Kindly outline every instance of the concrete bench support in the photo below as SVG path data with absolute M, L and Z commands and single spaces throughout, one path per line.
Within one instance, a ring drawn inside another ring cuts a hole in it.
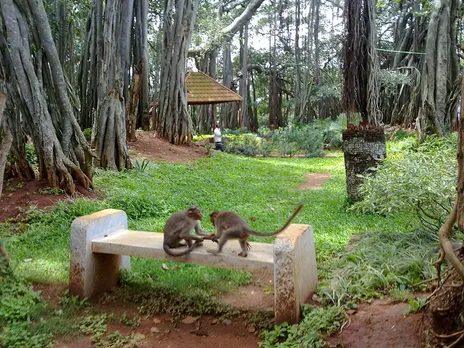
M 315 290 L 317 285 L 317 274 L 315 248 L 312 229 L 309 225 L 295 224 L 291 224 L 282 234 L 278 235 L 275 241 L 273 250 L 274 260 L 275 321 L 277 323 L 287 322 L 288 323 L 297 323 L 300 317 L 300 305 L 307 302 Z
M 121 268 L 130 268 L 130 256 L 169 260 L 209 266 L 242 270 L 274 273 L 275 301 L 275 322 L 278 324 L 283 322 L 294 323 L 298 322 L 300 315 L 300 305 L 306 302 L 317 286 L 317 274 L 315 252 L 312 230 L 309 225 L 292 224 L 277 237 L 274 244 L 251 242 L 252 248 L 247 258 L 238 256 L 239 246 L 237 241 L 228 242 L 220 255 L 214 256 L 205 250 L 218 247 L 212 241 L 204 241 L 204 247 L 198 248 L 191 253 L 181 257 L 169 257 L 162 248 L 163 234 L 128 230 L 126 213 L 120 210 L 107 209 L 90 215 L 77 218 L 73 221 L 71 228 L 71 251 L 69 287 L 71 294 L 83 297 L 91 297 L 109 290 L 117 285 Z
M 121 268 L 130 268 L 130 260 L 129 256 L 95 253 L 92 252 L 92 240 L 101 237 L 108 236 L 122 230 L 127 230 L 127 217 L 124 211 L 111 209 L 107 209 L 93 214 L 77 218 L 73 221 L 71 226 L 70 257 L 70 269 L 69 290 L 71 294 L 89 298 L 100 293 L 106 292 L 118 284 L 119 278 L 119 273 Z

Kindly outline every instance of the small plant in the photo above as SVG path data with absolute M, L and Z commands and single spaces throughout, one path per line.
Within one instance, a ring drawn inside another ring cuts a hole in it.
M 83 130 L 83 134 L 87 141 L 90 142 L 91 140 L 92 132 L 92 128 L 87 128 Z
M 97 343 L 101 341 L 107 329 L 107 325 L 106 322 L 108 317 L 107 314 L 102 314 L 98 315 L 90 315 L 83 317 L 79 317 L 74 325 L 75 329 L 79 330 L 83 334 L 88 335 L 92 335 L 92 342 Z
M 105 348 L 109 347 L 113 348 L 132 347 L 137 347 L 135 339 L 132 339 L 132 335 L 131 334 L 125 335 L 121 335 L 121 333 L 120 332 L 116 330 L 110 334 L 104 339 L 102 339 L 97 342 L 95 342 L 95 347 L 98 348 Z
M 146 159 L 141 160 L 143 161 L 136 160 L 134 166 L 135 169 L 140 172 L 145 172 L 149 166 L 150 162 Z
M 421 298 L 412 297 L 409 301 L 408 304 L 408 314 L 413 314 L 417 313 L 423 309 L 426 304 L 427 300 L 427 297 Z
M 126 312 L 124 312 L 121 317 L 119 322 L 132 328 L 135 328 L 139 326 L 140 326 L 141 320 L 140 318 L 136 317 L 134 317 L 131 319 L 128 317 Z
M 341 307 L 318 308 L 311 305 L 303 305 L 302 310 L 303 319 L 299 324 L 291 325 L 285 323 L 275 326 L 273 330 L 267 331 L 261 334 L 263 341 L 259 343 L 260 347 L 267 348 L 300 347 L 308 348 L 327 347 L 328 345 L 325 341 L 325 337 L 335 332 L 345 323 L 346 318 Z
M 34 145 L 29 143 L 26 143 L 25 147 L 26 153 L 26 157 L 27 161 L 31 164 L 32 167 L 37 168 L 38 168 L 38 164 L 39 164 L 37 155 L 35 149 Z
M 210 156 L 212 152 L 213 148 L 213 144 L 209 142 L 208 141 L 205 145 L 205 149 L 207 156 Z
M 52 194 L 55 195 L 64 194 L 65 192 L 64 190 L 57 188 L 53 187 L 43 187 L 45 188 L 40 188 L 36 191 L 40 194 L 48 195 Z

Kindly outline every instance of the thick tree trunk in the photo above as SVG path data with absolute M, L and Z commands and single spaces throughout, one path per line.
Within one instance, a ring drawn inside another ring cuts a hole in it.
M 282 92 L 280 87 L 281 83 L 280 83 L 278 74 L 276 69 L 271 69 L 269 75 L 269 128 L 274 129 L 285 126 L 282 115 Z
M 121 12 L 121 0 L 108 0 L 106 4 L 103 29 L 104 31 L 104 52 L 101 79 L 99 84 L 102 97 L 99 101 L 95 131 L 93 136 L 95 140 L 95 146 L 98 158 L 96 161 L 96 166 L 118 170 L 127 169 L 131 168 L 126 141 L 126 116 L 125 101 L 123 96 L 124 66 L 121 62 L 121 43 L 118 41 L 121 28 L 120 23 L 124 23 L 123 19 L 127 14 Z
M 147 31 L 148 7 L 148 0 L 140 0 L 135 2 L 135 11 L 137 19 L 135 25 L 135 49 L 134 64 L 141 64 L 141 81 L 140 94 L 137 119 L 138 126 L 145 130 L 149 130 L 149 95 L 148 66 L 149 68 L 148 59 L 148 35 Z
M 187 108 L 187 95 L 185 85 L 185 65 L 192 32 L 195 21 L 199 0 L 180 0 L 175 3 L 171 0 L 165 0 L 164 36 L 163 45 L 163 54 L 161 68 L 160 101 L 160 110 L 159 114 L 160 120 L 157 132 L 160 136 L 167 139 L 174 144 L 178 144 L 189 143 L 192 138 L 192 133 L 193 127 L 191 118 Z
M 230 41 L 224 45 L 223 52 L 223 85 L 236 92 L 236 85 L 233 79 L 233 69 L 230 46 Z M 237 129 L 240 127 L 238 117 L 238 107 L 236 103 L 228 103 L 222 105 L 221 109 L 221 113 L 222 127 L 229 129 Z
M 348 129 L 343 132 L 343 148 L 345 163 L 347 191 L 349 198 L 353 201 L 360 200 L 359 187 L 363 181 L 363 176 L 376 174 L 372 168 L 377 167 L 386 156 L 386 148 L 384 130 L 379 126 L 382 119 L 378 104 L 378 72 L 379 68 L 376 50 L 375 11 L 373 0 L 347 0 L 346 7 L 347 21 L 347 40 L 345 44 L 344 61 L 344 87 L 343 103 L 347 113 Z M 353 112 L 358 112 L 363 120 L 357 127 L 352 124 L 351 116 Z
M 41 160 L 39 169 L 42 178 L 47 180 L 51 187 L 61 187 L 71 194 L 75 192 L 74 178 L 87 189 L 91 185 L 89 159 L 90 161 L 90 150 L 74 115 L 72 106 L 68 97 L 66 83 L 42 1 L 32 0 L 23 1 L 22 5 L 26 7 L 27 11 L 6 0 L 0 0 L 2 18 L 6 32 L 8 47 L 8 51 L 2 50 L 2 56 L 1 63 L 14 67 L 14 71 L 7 71 L 7 77 L 9 94 L 13 95 L 18 87 L 21 91 L 22 111 L 35 145 L 38 156 Z M 55 101 L 60 113 L 54 112 L 55 118 L 59 115 L 60 119 L 53 119 L 47 104 L 47 99 Z M 31 38 L 23 33 L 35 33 Z
M 450 131 L 452 126 L 451 121 L 455 119 L 455 116 L 450 116 L 449 113 L 455 113 L 456 107 L 450 107 L 450 103 L 456 104 L 457 95 L 454 93 L 453 88 L 457 83 L 457 79 L 455 57 L 451 57 L 455 54 L 455 37 L 450 37 L 454 30 L 456 16 L 454 12 L 456 9 L 455 0 L 437 0 L 434 4 L 428 28 L 426 50 L 426 57 L 422 79 L 421 105 L 417 119 L 416 125 L 419 131 L 420 139 L 429 134 L 435 134 L 439 136 Z
M 102 63 L 103 57 L 103 2 L 98 0 L 92 0 L 92 10 L 87 20 L 87 32 L 85 38 L 78 74 L 79 92 L 81 107 L 81 111 L 79 120 L 80 124 L 83 129 L 93 127 L 99 98 L 99 82 L 101 78 Z M 121 41 L 125 40 L 122 36 Z
M 0 198 L 2 194 L 5 167 L 6 163 L 8 154 L 13 140 L 12 134 L 6 126 L 6 122 L 4 122 L 4 118 L 3 116 L 6 104 L 7 97 L 5 93 L 0 89 Z
M 126 122 L 126 132 L 128 141 L 137 141 L 136 132 L 137 116 L 138 112 L 139 102 L 140 98 L 139 98 L 143 80 L 140 68 L 136 67 L 133 79 L 131 84 L 130 97 L 128 100 L 128 116 Z
M 363 176 L 376 174 L 374 168 L 380 165 L 381 161 L 386 158 L 386 151 L 385 136 L 383 128 L 374 128 L 361 130 L 357 129 L 351 130 L 345 130 L 343 133 L 343 148 L 346 173 L 346 178 L 347 192 L 350 199 L 354 201 L 361 199 L 359 192 L 359 187 L 363 181 Z

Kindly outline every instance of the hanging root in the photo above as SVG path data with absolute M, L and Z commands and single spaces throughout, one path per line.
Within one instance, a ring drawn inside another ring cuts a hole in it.
M 460 319 L 464 306 L 464 269 L 462 262 L 464 255 L 461 248 L 455 255 L 450 239 L 451 230 L 456 221 L 457 211 L 457 205 L 455 205 L 450 215 L 439 231 L 439 238 L 441 247 L 439 259 L 434 264 L 437 268 L 437 274 L 440 275 L 440 267 L 444 260 L 448 260 L 453 267 L 449 269 L 445 278 L 434 292 L 427 300 L 425 317 L 434 336 L 433 340 L 437 341 L 436 344 L 446 342 L 453 337 L 460 336 L 447 347 L 454 347 L 464 338 L 464 334 L 462 334 L 463 324 Z

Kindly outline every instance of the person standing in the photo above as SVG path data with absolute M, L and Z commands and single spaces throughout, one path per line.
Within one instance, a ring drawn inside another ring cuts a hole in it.
M 222 143 L 222 136 L 219 122 L 216 123 L 216 127 L 214 130 L 214 136 L 215 146 L 215 150 L 221 150 L 222 152 L 224 151 Z

